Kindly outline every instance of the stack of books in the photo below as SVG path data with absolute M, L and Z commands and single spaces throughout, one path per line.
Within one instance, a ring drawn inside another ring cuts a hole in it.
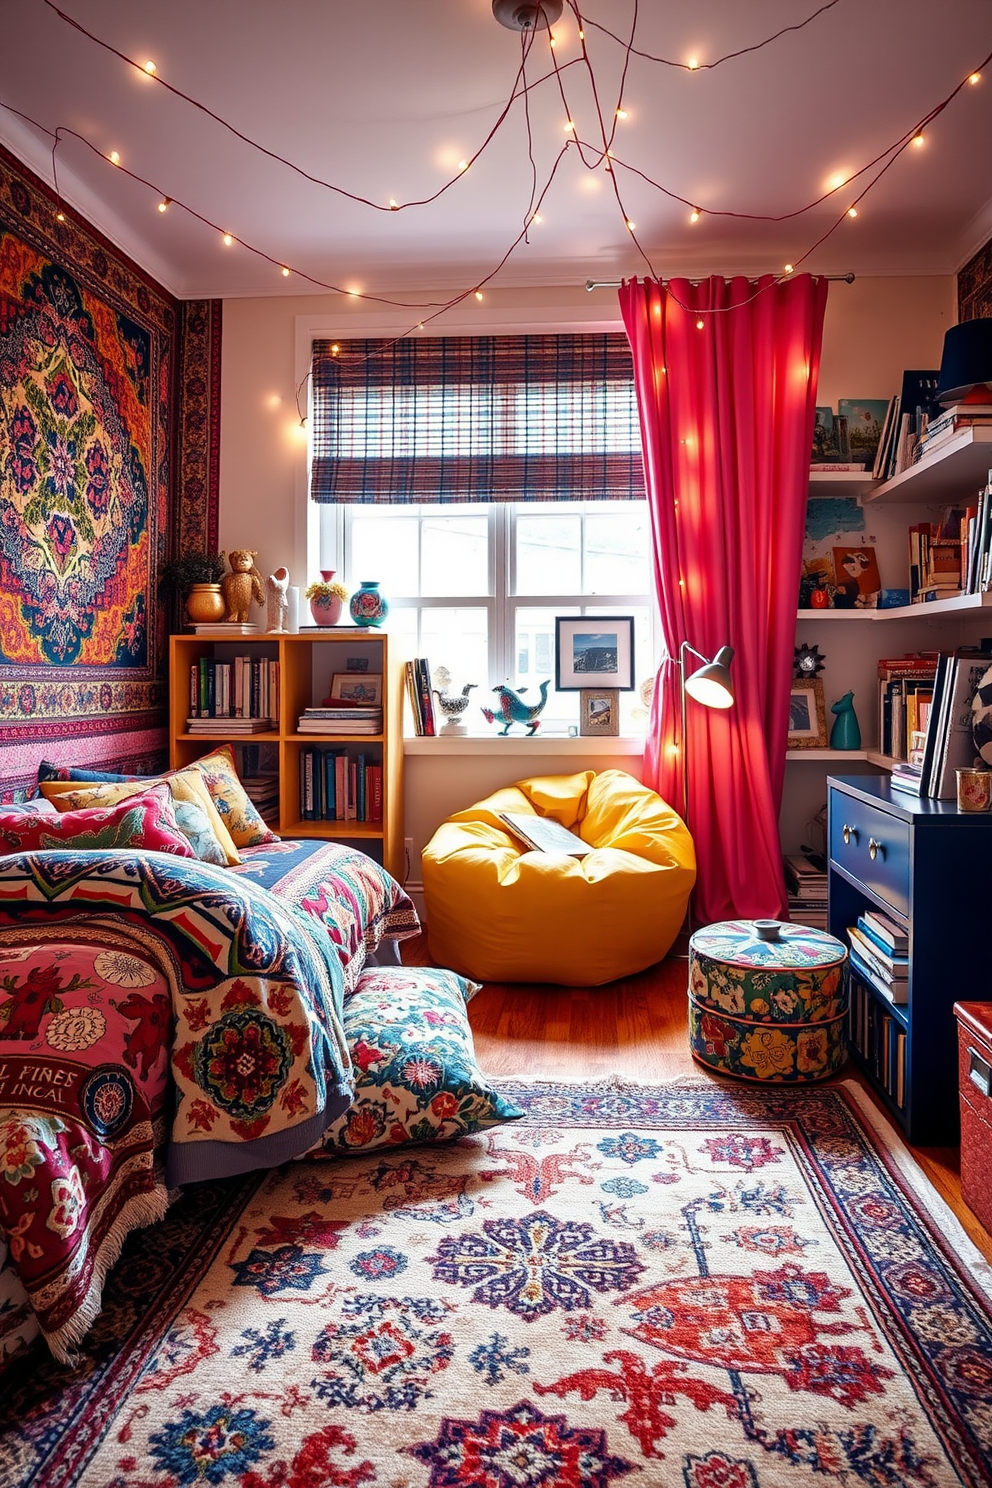
M 243 776 L 241 782 L 245 792 L 267 824 L 272 825 L 278 821 L 279 811 L 279 776 L 275 774 L 261 774 L 249 776 Z
M 416 658 L 406 662 L 407 689 L 410 701 L 415 733 L 418 737 L 427 736 L 432 737 L 436 735 L 437 729 L 433 698 L 430 668 L 427 658 Z
M 348 703 L 341 699 L 325 705 L 306 708 L 298 720 L 298 731 L 302 733 L 333 734 L 381 734 L 383 725 L 383 711 L 380 705 Z
M 933 697 L 934 681 L 938 663 L 938 653 L 916 652 L 896 657 L 879 659 L 877 666 L 879 694 L 879 746 L 882 753 L 897 760 L 908 760 L 912 733 L 926 729 Z
M 953 653 L 938 655 L 922 750 L 912 750 L 915 757 L 892 771 L 891 782 L 895 788 L 937 800 L 954 800 L 956 795 L 956 770 L 973 765 L 976 750 L 972 730 L 972 703 L 979 684 L 992 663 L 992 652 L 976 648 L 960 648 Z
M 275 731 L 277 726 L 275 720 L 269 717 L 233 717 L 218 713 L 211 716 L 192 716 L 186 719 L 187 731 L 191 734 L 215 734 L 220 731 L 233 737 Z
M 966 513 L 960 508 L 950 508 L 940 523 L 922 522 L 909 527 L 910 600 L 914 605 L 950 597 L 963 591 L 966 577 L 966 566 L 962 557 L 962 520 Z
M 821 929 L 827 929 L 827 876 L 825 864 L 820 860 L 801 854 L 784 856 L 784 871 L 790 918 L 793 922 Z
M 894 921 L 884 914 L 871 911 L 859 916 L 857 925 L 847 927 L 851 968 L 883 997 L 896 1006 L 908 1004 L 909 978 L 908 937 Z
M 941 447 L 963 431 L 975 427 L 992 425 L 992 403 L 986 401 L 970 403 L 966 402 L 951 405 L 929 420 L 914 450 L 914 461 L 923 458 Z

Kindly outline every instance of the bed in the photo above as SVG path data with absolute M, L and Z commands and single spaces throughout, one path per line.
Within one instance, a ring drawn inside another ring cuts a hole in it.
M 416 911 L 402 887 L 367 856 L 339 843 L 280 841 L 265 829 L 262 842 L 237 844 L 237 862 L 204 862 L 180 843 L 168 789 L 159 782 L 102 811 L 98 826 L 60 844 L 65 812 L 41 802 L 20 812 L 38 819 L 25 828 L 0 807 L 0 1366 L 40 1333 L 56 1358 L 67 1362 L 100 1308 L 102 1284 L 128 1233 L 161 1218 L 177 1186 L 277 1164 L 319 1146 L 328 1128 L 350 1108 L 356 1080 L 344 1029 L 343 1006 L 369 964 L 399 962 L 397 943 L 419 929 Z M 156 811 L 163 841 L 148 829 Z

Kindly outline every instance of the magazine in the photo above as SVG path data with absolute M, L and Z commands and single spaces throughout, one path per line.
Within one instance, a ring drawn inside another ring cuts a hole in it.
M 505 812 L 498 812 L 499 816 L 513 834 L 525 843 L 533 851 L 562 853 L 579 858 L 593 850 L 588 843 L 553 819 L 536 815 Z

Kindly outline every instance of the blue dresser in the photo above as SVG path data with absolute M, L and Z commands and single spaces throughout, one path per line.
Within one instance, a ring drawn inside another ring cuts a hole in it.
M 887 776 L 828 777 L 828 927 L 831 934 L 848 945 L 848 930 L 866 910 L 878 909 L 908 933 L 908 995 L 904 1005 L 896 1005 L 852 962 L 847 1036 L 850 1053 L 913 1145 L 955 1143 L 959 1136 L 956 1001 L 992 999 L 992 814 L 960 813 L 954 803 L 920 798 L 892 788 Z

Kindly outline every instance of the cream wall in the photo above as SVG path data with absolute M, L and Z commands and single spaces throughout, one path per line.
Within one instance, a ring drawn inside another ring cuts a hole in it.
M 305 437 L 296 402 L 305 410 L 308 349 L 311 335 L 398 335 L 414 327 L 420 312 L 370 306 L 338 296 L 288 296 L 225 301 L 223 315 L 220 531 L 221 547 L 255 547 L 263 574 L 286 563 L 295 582 L 306 583 Z M 838 397 L 888 397 L 899 388 L 902 370 L 939 365 L 944 330 L 956 320 L 955 279 L 950 277 L 867 278 L 831 283 L 826 314 L 818 402 L 836 406 Z M 569 741 L 567 754 L 520 756 L 518 746 L 501 754 L 494 738 L 493 752 L 467 757 L 411 755 L 406 765 L 407 833 L 414 841 L 414 861 L 439 820 L 497 786 L 533 773 L 556 773 L 615 764 L 639 775 L 638 756 L 603 758 L 575 753 L 579 741 Z M 440 334 L 583 329 L 622 329 L 615 291 L 565 288 L 491 291 L 480 307 L 473 300 L 440 318 L 431 328 Z M 822 792 L 822 777 L 789 769 L 786 816 L 800 822 Z M 423 299 L 445 300 L 451 291 L 431 291 Z

